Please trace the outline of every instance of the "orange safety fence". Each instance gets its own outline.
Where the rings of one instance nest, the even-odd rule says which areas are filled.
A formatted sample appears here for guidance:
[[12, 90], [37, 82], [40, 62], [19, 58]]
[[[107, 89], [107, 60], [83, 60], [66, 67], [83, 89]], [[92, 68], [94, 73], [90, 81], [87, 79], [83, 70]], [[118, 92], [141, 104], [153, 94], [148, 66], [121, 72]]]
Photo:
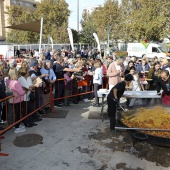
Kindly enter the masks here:
[[18, 58], [14, 57], [8, 58], [4, 58], [3, 55], [0, 55], [0, 60], [4, 60], [4, 61], [8, 62], [12, 59], [14, 59], [18, 62], [16, 63], [23, 63], [21, 62], [25, 59], [23, 58]]
[[[7, 122], [3, 128], [5, 129], [1, 130], [0, 131], [0, 136], [7, 131], [13, 127], [17, 124], [21, 122], [25, 119], [27, 118], [38, 111], [39, 110], [50, 104], [52, 102], [50, 101], [53, 97], [52, 96], [52, 86], [50, 86], [49, 96], [49, 101], [44, 102], [44, 99], [42, 99], [40, 94], [41, 90], [43, 93], [44, 89], [45, 88], [38, 88], [37, 91], [39, 93], [35, 94], [35, 98], [38, 99], [38, 103], [39, 107], [34, 106], [36, 105], [35, 101], [33, 102], [33, 106], [34, 108], [32, 112], [28, 114], [28, 107], [27, 102], [29, 101], [26, 101], [26, 108], [25, 112], [26, 114], [27, 115], [23, 116], [23, 111], [21, 106], [20, 108], [20, 118], [19, 120], [15, 122], [14, 120], [15, 118], [14, 111], [14, 107], [15, 103], [9, 103], [9, 99], [13, 99], [15, 96], [12, 95], [7, 97], [3, 99], [0, 99], [0, 103], [3, 103], [3, 105], [5, 108], [5, 112], [6, 122]], [[43, 100], [43, 104], [40, 105], [41, 99]], [[9, 117], [12, 117], [12, 120], [9, 120]], [[45, 97], [42, 94], [43, 98]], [[21, 101], [20, 104], [21, 105]], [[21, 99], [21, 96], [20, 97]]]
[[[26, 102], [26, 110], [22, 110], [22, 102], [20, 102], [20, 107], [19, 120], [15, 121], [15, 103], [9, 103], [9, 99], [14, 98], [14, 96], [12, 95], [0, 100], [0, 104], [3, 103], [3, 105], [5, 113], [3, 113], [6, 117], [6, 123], [2, 126], [4, 129], [0, 131], [0, 136], [6, 132], [19, 123], [23, 121], [45, 107], [45, 106], [49, 105], [51, 111], [53, 111], [55, 102], [57, 101], [71, 98], [74, 99], [74, 97], [80, 97], [84, 95], [92, 95], [94, 91], [93, 90], [93, 84], [92, 79], [90, 80], [73, 80], [71, 81], [69, 89], [68, 89], [65, 78], [61, 79], [57, 79], [55, 83], [50, 85], [47, 93], [46, 90], [48, 88], [42, 87], [37, 88], [37, 90], [35, 94], [35, 100], [33, 103], [33, 108], [32, 112], [28, 113], [28, 101], [24, 101]], [[60, 95], [54, 94], [60, 92], [63, 91]], [[69, 90], [70, 90], [71, 93], [65, 93]], [[38, 104], [36, 103], [38, 100]]]
[[[60, 91], [60, 96], [59, 94], [56, 98], [55, 94], [53, 100], [55, 104], [55, 100], [56, 101], [67, 99], [69, 98], [80, 97], [84, 95], [89, 95], [93, 93], [94, 91], [93, 92], [93, 87], [92, 80], [87, 79], [79, 80], [71, 80], [69, 85], [70, 87], [67, 86], [67, 82], [65, 81], [68, 81], [64, 78], [60, 79], [57, 79], [53, 88], [53, 89], [58, 91], [59, 93]], [[53, 105], [51, 105], [51, 110], [53, 110]], [[65, 92], [68, 91], [70, 92], [68, 94], [63, 92]]]
[[[89, 84], [89, 80], [79, 80], [75, 82], [72, 81], [70, 85], [71, 85], [70, 89], [71, 93], [68, 95], [65, 93], [64, 92], [69, 88], [64, 84], [65, 79], [64, 78], [62, 79], [57, 79], [55, 83], [49, 87], [47, 94], [45, 93], [46, 88], [38, 88], [38, 93], [35, 94], [35, 97], [38, 98], [39, 106], [37, 109], [35, 106], [35, 101], [33, 102], [34, 107], [34, 111], [28, 114], [27, 111], [28, 108], [26, 106], [26, 114], [23, 118], [22, 113], [21, 109], [20, 111], [20, 120], [11, 124], [8, 121], [9, 99], [14, 98], [14, 96], [9, 96], [3, 99], [0, 99], [0, 103], [2, 103], [3, 101], [6, 111], [6, 117], [7, 121], [5, 129], [0, 131], [0, 135], [1, 135], [5, 132], [10, 129], [18, 123], [22, 121], [36, 112], [41, 109], [48, 105], [50, 106], [50, 110], [52, 111], [53, 110], [54, 102], [58, 100], [61, 100], [71, 98], [88, 94], [92, 94], [94, 92], [93, 87], [92, 79], [90, 83]], [[59, 91], [63, 90], [63, 94], [62, 92], [61, 95], [56, 97], [54, 93], [55, 90]], [[11, 110], [12, 108], [11, 112], [14, 113], [14, 103], [9, 105], [13, 106], [12, 107]], [[63, 84], [63, 87], [59, 86], [60, 82], [64, 83]], [[40, 105], [40, 101], [43, 100], [43, 104]], [[43, 92], [41, 92], [42, 94], [40, 96], [40, 89]], [[82, 91], [82, 87], [84, 87], [84, 91]], [[72, 84], [75, 83], [76, 83], [76, 85]], [[102, 83], [102, 87], [103, 89], [103, 85]], [[73, 92], [74, 90], [74, 94]], [[48, 97], [48, 101], [47, 99]], [[104, 78], [105, 80], [105, 77]], [[13, 116], [14, 118], [14, 115]]]
[[[81, 79], [75, 80], [73, 79], [70, 84], [71, 87], [70, 90], [71, 93], [69, 95], [65, 93], [66, 94], [60, 93], [61, 95], [56, 97], [55, 94], [53, 100], [52, 98], [52, 103], [50, 104], [51, 110], [53, 110], [55, 101], [62, 100], [70, 98], [78, 97], [82, 97], [84, 95], [88, 95], [90, 99], [94, 97], [92, 96], [94, 91], [93, 83], [93, 79], [92, 77], [88, 79], [79, 80]], [[67, 86], [65, 81], [67, 80], [64, 78], [61, 79], [57, 79], [53, 88], [54, 91], [57, 87], [57, 92], [66, 91], [68, 87]], [[106, 75], [103, 76], [103, 81], [102, 88], [108, 88], [108, 79]]]

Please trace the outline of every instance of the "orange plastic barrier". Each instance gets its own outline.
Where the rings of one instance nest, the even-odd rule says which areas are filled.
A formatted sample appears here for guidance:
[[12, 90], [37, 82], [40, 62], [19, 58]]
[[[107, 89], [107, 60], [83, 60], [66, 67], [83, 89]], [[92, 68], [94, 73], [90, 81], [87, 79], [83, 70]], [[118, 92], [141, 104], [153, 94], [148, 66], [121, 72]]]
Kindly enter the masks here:
[[80, 80], [82, 81], [78, 81], [78, 87], [83, 86], [88, 86], [88, 81], [86, 80]]

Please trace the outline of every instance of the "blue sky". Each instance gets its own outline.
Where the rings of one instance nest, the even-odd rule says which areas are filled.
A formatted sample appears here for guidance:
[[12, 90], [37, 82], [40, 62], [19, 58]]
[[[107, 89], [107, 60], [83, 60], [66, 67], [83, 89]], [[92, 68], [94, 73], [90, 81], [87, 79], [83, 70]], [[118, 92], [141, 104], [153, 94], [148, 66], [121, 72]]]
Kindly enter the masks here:
[[[77, 0], [66, 0], [66, 1], [69, 5], [69, 9], [71, 10], [71, 14], [69, 18], [69, 27], [74, 29], [77, 30]], [[81, 19], [82, 13], [84, 8], [95, 6], [99, 5], [103, 5], [105, 0], [79, 0], [79, 22]]]

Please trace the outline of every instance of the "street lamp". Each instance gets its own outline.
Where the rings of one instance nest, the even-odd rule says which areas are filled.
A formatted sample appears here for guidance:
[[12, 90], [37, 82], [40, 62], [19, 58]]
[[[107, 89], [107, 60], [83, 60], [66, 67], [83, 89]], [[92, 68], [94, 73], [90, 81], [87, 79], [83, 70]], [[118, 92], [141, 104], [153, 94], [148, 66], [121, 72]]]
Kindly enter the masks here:
[[79, 0], [77, 0], [77, 31], [79, 34]]
[[77, 30], [78, 36], [78, 40], [77, 45], [78, 43], [77, 47], [77, 50], [79, 50], [79, 0], [77, 0]]

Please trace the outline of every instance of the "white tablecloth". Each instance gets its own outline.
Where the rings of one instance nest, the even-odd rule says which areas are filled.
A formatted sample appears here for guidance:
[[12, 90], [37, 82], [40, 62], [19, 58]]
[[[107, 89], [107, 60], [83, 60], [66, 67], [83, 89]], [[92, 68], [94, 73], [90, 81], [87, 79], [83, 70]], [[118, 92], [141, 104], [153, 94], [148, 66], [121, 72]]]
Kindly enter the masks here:
[[109, 94], [109, 90], [105, 91], [106, 92], [98, 90], [97, 93], [99, 98], [100, 97], [105, 97]]
[[[123, 97], [130, 98], [161, 98], [161, 95], [157, 95], [157, 91], [125, 91], [123, 95]], [[107, 96], [109, 93], [108, 89], [107, 91], [101, 91], [99, 90], [97, 91], [98, 97], [107, 97]]]
[[123, 97], [130, 98], [161, 98], [161, 95], [157, 95], [157, 91], [125, 91], [123, 95]]

